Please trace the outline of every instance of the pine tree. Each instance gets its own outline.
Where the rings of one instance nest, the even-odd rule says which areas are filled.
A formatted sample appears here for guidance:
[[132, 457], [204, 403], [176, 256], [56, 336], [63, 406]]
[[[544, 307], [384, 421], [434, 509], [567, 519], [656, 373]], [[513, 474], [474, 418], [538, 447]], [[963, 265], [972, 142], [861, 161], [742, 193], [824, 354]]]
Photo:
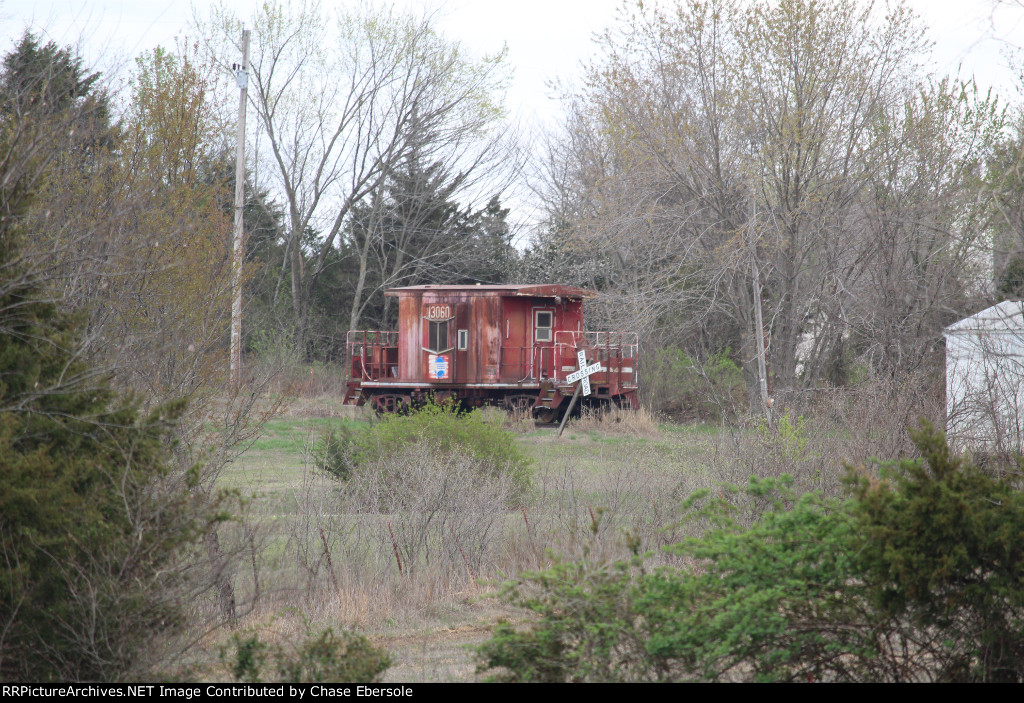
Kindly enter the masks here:
[[174, 474], [167, 459], [183, 402], [167, 403], [143, 418], [134, 403], [118, 398], [104, 376], [91, 369], [80, 353], [82, 316], [63, 311], [39, 271], [46, 268], [25, 254], [25, 240], [41, 233], [27, 230], [26, 214], [45, 165], [53, 162], [57, 142], [42, 122], [5, 110], [5, 129], [0, 135], [0, 680], [43, 681], [117, 680], [134, 675], [153, 652], [153, 641], [181, 626], [190, 564], [180, 554], [220, 516], [217, 505], [190, 491], [193, 478]]

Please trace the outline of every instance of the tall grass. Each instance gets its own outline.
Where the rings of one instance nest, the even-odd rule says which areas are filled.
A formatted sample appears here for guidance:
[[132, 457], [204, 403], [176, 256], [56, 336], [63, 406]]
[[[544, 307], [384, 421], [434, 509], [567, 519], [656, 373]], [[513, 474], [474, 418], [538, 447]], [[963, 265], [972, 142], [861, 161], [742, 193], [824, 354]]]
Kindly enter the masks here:
[[305, 456], [290, 509], [282, 503], [264, 517], [265, 549], [261, 565], [263, 588], [259, 610], [265, 617], [295, 607], [319, 626], [337, 625], [375, 631], [421, 623], [451, 614], [495, 607], [480, 597], [495, 591], [498, 584], [524, 570], [548, 567], [556, 555], [575, 557], [586, 553], [614, 558], [640, 550], [655, 550], [678, 539], [674, 529], [680, 492], [686, 489], [686, 471], [672, 456], [647, 440], [611, 447], [629, 462], [626, 466], [600, 467], [581, 452], [570, 452], [538, 467], [526, 494], [512, 473], [487, 471], [480, 460], [458, 447], [445, 447], [429, 441], [408, 444], [370, 463], [345, 483], [318, 469], [311, 451]]
[[[843, 461], [898, 457], [909, 446], [903, 421], [910, 409], [898, 414], [893, 407], [910, 396], [910, 388], [863, 389], [821, 394], [801, 412], [779, 408], [771, 425], [755, 417], [722, 426], [679, 427], [660, 425], [650, 412], [584, 413], [559, 440], [552, 430], [537, 431], [527, 419], [480, 413], [488, 427], [505, 425], [518, 449], [533, 457], [535, 465], [527, 491], [504, 472], [485, 467], [480, 455], [426, 434], [368, 453], [360, 470], [343, 482], [316, 467], [315, 438], [331, 420], [293, 420], [310, 426], [305, 452], [275, 471], [264, 495], [255, 497], [253, 512], [260, 534], [239, 537], [261, 548], [257, 558], [235, 568], [239, 597], [250, 599], [259, 581], [259, 600], [249, 620], [260, 621], [288, 609], [298, 610], [317, 627], [354, 627], [372, 633], [416, 630], [440, 622], [493, 615], [501, 606], [487, 597], [505, 580], [525, 571], [547, 568], [556, 558], [617, 560], [641, 551], [655, 554], [647, 564], [677, 564], [681, 558], [660, 549], [683, 538], [678, 506], [697, 489], [710, 488], [726, 499], [739, 495], [720, 488], [723, 483], [745, 484], [751, 478], [795, 474], [797, 486], [835, 493]], [[752, 518], [759, 507], [749, 502], [736, 507]], [[367, 436], [388, 436], [377, 422]], [[927, 411], [931, 400], [921, 396], [915, 407]], [[685, 534], [696, 534], [702, 524], [693, 521]]]

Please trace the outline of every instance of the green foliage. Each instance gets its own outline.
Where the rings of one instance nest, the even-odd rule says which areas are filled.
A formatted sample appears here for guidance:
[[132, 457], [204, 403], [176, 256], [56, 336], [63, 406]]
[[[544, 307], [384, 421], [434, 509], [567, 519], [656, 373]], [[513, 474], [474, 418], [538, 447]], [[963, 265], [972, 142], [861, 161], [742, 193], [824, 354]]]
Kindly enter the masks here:
[[307, 683], [375, 682], [391, 663], [389, 655], [384, 651], [375, 647], [363, 636], [347, 631], [336, 633], [331, 627], [315, 633], [307, 622], [305, 637], [297, 644], [285, 646], [263, 642], [257, 633], [233, 635], [228, 646], [221, 651], [221, 659], [229, 668], [233, 680], [250, 683], [293, 682]]
[[800, 461], [806, 458], [806, 449], [809, 439], [805, 426], [805, 419], [802, 415], [794, 417], [791, 411], [787, 409], [784, 413], [778, 415], [771, 426], [765, 418], [761, 417], [756, 428], [759, 439], [782, 461], [789, 464]]
[[748, 531], [741, 530], [733, 519], [730, 501], [700, 493], [686, 504], [692, 519], [710, 519], [714, 526], [704, 537], [673, 546], [673, 551], [701, 565], [693, 570], [663, 569], [646, 573], [640, 561], [612, 564], [580, 562], [525, 576], [505, 589], [506, 598], [539, 614], [541, 619], [525, 631], [502, 627], [480, 650], [482, 670], [498, 668], [497, 679], [512, 681], [575, 681], [768, 680], [801, 680], [814, 673], [820, 660], [827, 660], [830, 652], [863, 650], [866, 643], [854, 641], [859, 630], [827, 632], [824, 627], [832, 617], [841, 622], [855, 607], [838, 595], [851, 573], [846, 543], [850, 536], [850, 520], [831, 503], [807, 495], [786, 511], [784, 504], [792, 500], [787, 481], [752, 481], [746, 492], [752, 498], [768, 498], [774, 507]]
[[351, 477], [358, 466], [358, 447], [355, 432], [344, 424], [340, 424], [336, 427], [329, 428], [327, 432], [319, 438], [314, 452], [317, 468], [322, 470], [341, 480], [347, 480]]
[[934, 652], [940, 679], [972, 681], [1020, 681], [1024, 676], [1024, 497], [1018, 477], [993, 477], [986, 470], [951, 455], [943, 435], [925, 423], [912, 435], [923, 457], [883, 466], [879, 480], [863, 472], [851, 474], [847, 480], [856, 502], [853, 509], [864, 544], [860, 564], [874, 604], [885, 615], [906, 617], [916, 629], [941, 631], [944, 640]]
[[[151, 655], [152, 643], [182, 626], [185, 603], [195, 595], [187, 554], [197, 538], [224, 517], [219, 502], [196, 490], [197, 472], [172, 472], [169, 459], [185, 402], [168, 402], [143, 417], [134, 401], [117, 398], [104, 376], [84, 362], [81, 347], [82, 317], [62, 311], [24, 253], [26, 239], [44, 234], [27, 228], [24, 218], [41, 177], [32, 151], [53, 148], [44, 129], [29, 139], [18, 140], [6, 131], [0, 137], [0, 310], [0, 681], [114, 681], [138, 674]], [[40, 51], [28, 34], [18, 51], [49, 56], [54, 71], [71, 73], [56, 96], [75, 101], [92, 80], [80, 77], [78, 63], [49, 46]], [[19, 75], [10, 56], [5, 62], [4, 84], [8, 87]]]
[[76, 135], [60, 135], [71, 140], [72, 149], [96, 144], [109, 128], [109, 111], [106, 97], [99, 88], [100, 73], [88, 74], [80, 57], [75, 55], [68, 47], [60, 47], [53, 41], [42, 45], [36, 36], [26, 30], [15, 48], [3, 58], [0, 80], [0, 102], [3, 112], [16, 116], [31, 115], [38, 121], [53, 116], [70, 114], [76, 116]]
[[508, 600], [531, 610], [540, 618], [537, 626], [523, 630], [503, 622], [496, 627], [492, 638], [478, 649], [482, 670], [490, 671], [490, 680], [501, 682], [659, 681], [665, 678], [664, 659], [649, 650], [645, 643], [660, 622], [638, 611], [640, 582], [634, 581], [630, 570], [639, 563], [596, 564], [585, 560], [580, 562], [559, 563], [545, 571], [526, 574], [517, 582], [506, 584], [502, 595]]
[[704, 419], [719, 420], [724, 416], [730, 417], [745, 407], [745, 385], [742, 371], [732, 359], [730, 349], [724, 349], [710, 356], [702, 362], [677, 348], [657, 349], [645, 363], [646, 386], [657, 391], [650, 399], [654, 410], [682, 420]]
[[489, 416], [479, 410], [467, 412], [450, 403], [430, 402], [406, 415], [389, 415], [363, 432], [357, 434], [341, 426], [328, 432], [319, 442], [318, 465], [329, 473], [343, 480], [370, 463], [393, 456], [413, 444], [429, 445], [444, 453], [457, 449], [476, 459], [485, 470], [494, 476], [508, 474], [514, 479], [521, 491], [525, 491], [530, 485], [531, 460], [515, 446], [515, 435], [504, 428], [501, 417]]
[[[873, 642], [859, 627], [844, 628], [844, 624], [858, 623], [859, 601], [850, 580], [855, 571], [850, 543], [856, 533], [842, 503], [808, 494], [797, 499], [790, 493], [788, 477], [777, 481], [752, 481], [746, 492], [755, 500], [769, 499], [771, 506], [749, 529], [741, 529], [725, 509], [728, 504], [718, 498], [694, 510], [704, 500], [699, 497], [688, 505], [695, 516], [706, 510], [718, 517], [718, 524], [701, 538], [694, 538], [675, 546], [672, 551], [697, 561], [703, 567], [690, 574], [664, 570], [651, 577], [643, 609], [655, 609], [668, 624], [649, 644], [664, 656], [684, 664], [684, 676], [701, 680], [730, 680], [738, 676], [761, 681], [793, 681], [811, 678], [860, 678], [852, 669], [859, 656], [871, 657]], [[853, 655], [849, 661], [838, 654]]]
[[749, 528], [741, 527], [736, 500], [723, 492], [695, 494], [685, 505], [689, 521], [705, 526], [705, 533], [669, 548], [692, 566], [645, 571], [641, 561], [613, 564], [583, 561], [525, 575], [505, 588], [505, 598], [536, 613], [539, 618], [525, 629], [502, 625], [479, 651], [481, 668], [507, 681], [703, 680], [708, 681], [926, 681], [1021, 681], [1024, 675], [1024, 498], [1019, 486], [952, 457], [942, 435], [925, 425], [913, 436], [923, 458], [881, 467], [881, 478], [865, 470], [848, 471], [849, 500], [827, 499], [814, 494], [793, 495], [791, 479], [752, 481], [743, 494], [761, 515]]

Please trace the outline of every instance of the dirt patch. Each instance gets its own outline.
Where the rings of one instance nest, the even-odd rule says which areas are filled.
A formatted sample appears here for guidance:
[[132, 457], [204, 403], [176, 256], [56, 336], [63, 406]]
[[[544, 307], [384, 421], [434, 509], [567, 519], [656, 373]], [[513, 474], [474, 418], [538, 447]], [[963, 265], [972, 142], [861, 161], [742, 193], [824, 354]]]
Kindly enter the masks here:
[[393, 664], [383, 676], [383, 681], [393, 683], [444, 682], [479, 682], [481, 678], [476, 671], [474, 648], [490, 638], [493, 628], [501, 618], [508, 620], [512, 612], [503, 613], [495, 612], [488, 615], [486, 619], [455, 625], [445, 625], [419, 630], [413, 633], [397, 633], [393, 635], [379, 635], [369, 637], [374, 644], [389, 651], [393, 658]]

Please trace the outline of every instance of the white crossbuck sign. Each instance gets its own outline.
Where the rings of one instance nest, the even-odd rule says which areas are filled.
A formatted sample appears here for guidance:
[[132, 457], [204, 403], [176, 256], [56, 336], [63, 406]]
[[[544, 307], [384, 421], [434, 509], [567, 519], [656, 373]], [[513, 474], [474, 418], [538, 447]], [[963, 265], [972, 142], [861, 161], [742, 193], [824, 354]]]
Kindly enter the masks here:
[[584, 351], [577, 351], [577, 357], [580, 370], [566, 376], [566, 381], [570, 383], [581, 381], [581, 389], [583, 395], [591, 395], [591, 388], [589, 380], [589, 376], [601, 370], [601, 366], [600, 362], [596, 362], [588, 367]]

